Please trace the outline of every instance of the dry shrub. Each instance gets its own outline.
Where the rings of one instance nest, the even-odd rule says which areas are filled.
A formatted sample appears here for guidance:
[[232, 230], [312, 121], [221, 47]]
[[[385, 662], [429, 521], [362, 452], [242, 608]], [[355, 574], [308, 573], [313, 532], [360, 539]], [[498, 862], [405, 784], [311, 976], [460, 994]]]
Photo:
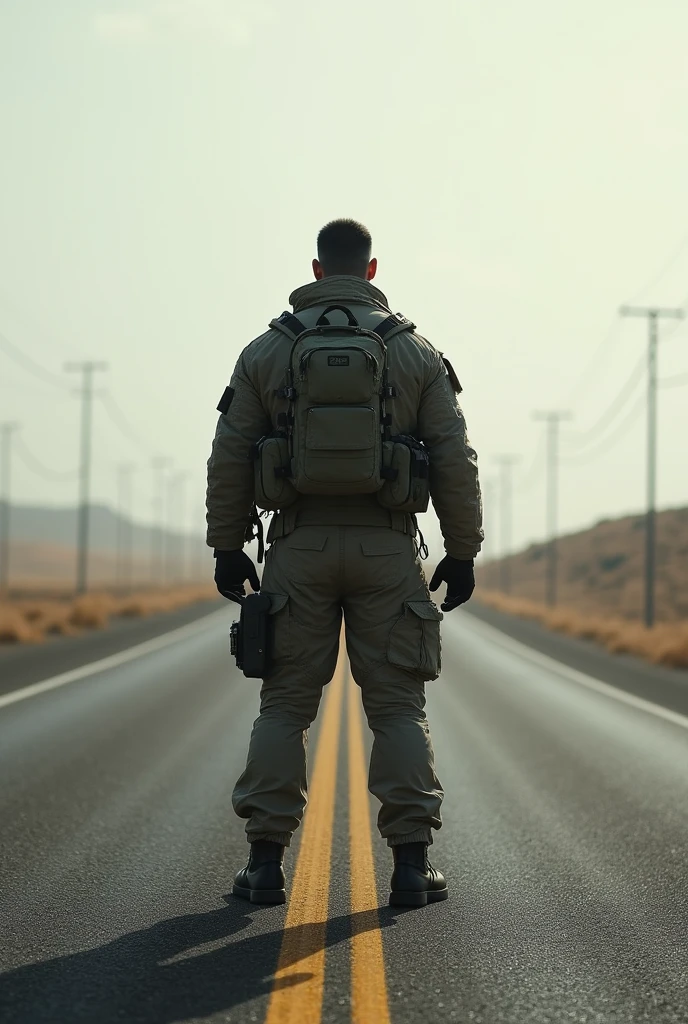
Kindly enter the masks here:
[[18, 602], [18, 608], [26, 620], [34, 626], [36, 631], [42, 635], [49, 634], [72, 635], [77, 631], [70, 620], [71, 606], [69, 602], [54, 600], [35, 602]]
[[69, 620], [72, 625], [78, 628], [92, 629], [101, 628], [107, 625], [111, 614], [115, 613], [116, 603], [114, 599], [105, 594], [86, 594], [77, 598], [72, 604]]
[[24, 617], [19, 610], [7, 604], [2, 604], [0, 608], [0, 642], [8, 643], [23, 642], [35, 642], [40, 639], [41, 634]]
[[146, 595], [141, 595], [133, 595], [122, 602], [118, 614], [123, 617], [133, 618], [144, 617], [151, 613], [151, 604]]
[[566, 608], [551, 609], [534, 601], [507, 595], [494, 591], [481, 590], [478, 595], [481, 603], [496, 610], [540, 623], [546, 627], [570, 636], [595, 641], [614, 654], [630, 654], [655, 663], [677, 668], [688, 668], [688, 621], [659, 624], [650, 630], [639, 623], [618, 618], [584, 615], [574, 610]]
[[125, 597], [106, 592], [86, 594], [74, 599], [54, 600], [19, 600], [0, 605], [0, 642], [37, 642], [47, 634], [73, 635], [81, 630], [104, 628], [112, 617], [142, 617], [153, 614], [173, 611], [192, 604], [217, 598], [217, 592], [214, 586], [187, 585], [164, 589], [142, 591]]
[[121, 600], [118, 606], [116, 615], [130, 617], [141, 617], [153, 614], [173, 611], [190, 604], [216, 599], [217, 595], [216, 587], [211, 586], [197, 586], [181, 587], [170, 590], [162, 590], [144, 591]]

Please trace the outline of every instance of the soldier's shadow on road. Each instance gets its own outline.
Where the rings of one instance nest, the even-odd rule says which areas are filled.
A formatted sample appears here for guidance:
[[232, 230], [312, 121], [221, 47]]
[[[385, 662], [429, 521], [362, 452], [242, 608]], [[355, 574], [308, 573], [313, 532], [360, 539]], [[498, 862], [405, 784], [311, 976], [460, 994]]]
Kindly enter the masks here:
[[[227, 897], [227, 906], [210, 912], [180, 916], [122, 936], [101, 947], [37, 963], [0, 974], [0, 1020], [36, 1024], [120, 1024], [124, 1021], [151, 1024], [168, 1024], [210, 1016], [271, 992], [284, 932], [281, 928], [229, 941], [258, 918], [272, 911]], [[348, 940], [354, 928], [357, 932], [393, 926], [398, 913], [388, 907], [329, 919], [324, 939], [321, 925], [303, 925], [292, 929], [294, 955], [290, 967], [318, 951]], [[280, 980], [280, 986], [297, 986], [312, 976], [307, 972], [296, 972]]]

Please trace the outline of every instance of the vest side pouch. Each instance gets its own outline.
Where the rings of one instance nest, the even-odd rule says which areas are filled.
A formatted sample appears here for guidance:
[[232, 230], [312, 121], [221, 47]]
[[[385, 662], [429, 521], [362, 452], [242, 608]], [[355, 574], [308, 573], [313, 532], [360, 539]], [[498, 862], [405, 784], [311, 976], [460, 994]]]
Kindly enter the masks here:
[[297, 499], [298, 495], [289, 477], [290, 463], [288, 440], [285, 436], [265, 437], [257, 446], [254, 468], [255, 500], [258, 507], [265, 510], [278, 511], [289, 506]]
[[427, 510], [429, 502], [429, 460], [424, 448], [414, 439], [400, 437], [383, 442], [383, 473], [384, 483], [377, 496], [380, 504], [385, 508], [412, 513], [421, 513]]

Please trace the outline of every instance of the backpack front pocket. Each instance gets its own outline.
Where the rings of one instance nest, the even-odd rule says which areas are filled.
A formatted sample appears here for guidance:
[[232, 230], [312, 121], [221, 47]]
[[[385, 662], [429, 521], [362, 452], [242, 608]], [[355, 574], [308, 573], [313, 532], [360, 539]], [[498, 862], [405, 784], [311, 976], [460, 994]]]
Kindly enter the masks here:
[[308, 409], [305, 438], [304, 481], [297, 481], [297, 489], [302, 490], [310, 483], [336, 485], [339, 492], [348, 485], [354, 485], [360, 493], [378, 491], [380, 484], [379, 467], [376, 460], [378, 423], [374, 408], [361, 406], [324, 406]]
[[307, 371], [306, 376], [308, 401], [320, 404], [338, 403], [357, 404], [369, 403], [379, 388], [379, 368], [377, 362], [371, 354], [365, 350], [352, 346], [343, 346], [339, 348], [322, 348], [311, 350], [304, 362], [303, 372]]

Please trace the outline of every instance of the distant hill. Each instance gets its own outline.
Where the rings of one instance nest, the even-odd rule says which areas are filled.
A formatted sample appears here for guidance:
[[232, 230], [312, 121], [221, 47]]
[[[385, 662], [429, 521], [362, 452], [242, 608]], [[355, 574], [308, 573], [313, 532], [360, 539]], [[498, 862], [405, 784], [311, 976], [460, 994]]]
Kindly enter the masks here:
[[[559, 539], [559, 603], [586, 613], [614, 614], [630, 619], [641, 619], [643, 606], [644, 537], [645, 520], [643, 515], [633, 515], [614, 520], [604, 520], [589, 529]], [[660, 512], [657, 519], [657, 619], [668, 622], [688, 619], [688, 507]], [[510, 594], [543, 603], [545, 596], [546, 544], [533, 544], [528, 549], [507, 559], [511, 580]], [[499, 589], [500, 561], [484, 563], [478, 573], [479, 585], [489, 589]]]
[[[203, 534], [204, 523], [200, 522], [195, 536], [160, 530], [122, 518], [106, 506], [95, 505], [91, 507], [89, 532], [90, 536], [89, 577], [92, 584], [109, 584], [118, 578], [117, 553], [119, 540], [131, 539], [133, 580], [147, 583], [162, 573], [167, 581], [174, 580], [207, 578], [212, 554], [205, 544]], [[11, 544], [10, 581], [12, 585], [62, 584], [69, 585], [74, 580], [76, 554], [77, 512], [76, 508], [57, 508], [13, 505], [11, 517]], [[0, 514], [4, 511], [0, 502]]]
[[[21, 543], [46, 543], [69, 547], [76, 543], [77, 529], [77, 510], [73, 508], [45, 507], [12, 505], [12, 540]], [[106, 505], [92, 505], [90, 511], [89, 529], [92, 547], [102, 552], [117, 552], [118, 530], [122, 525], [131, 527], [133, 551], [144, 554], [150, 551], [153, 541], [153, 533], [177, 540], [186, 535], [171, 531], [161, 531], [146, 525], [142, 525], [120, 516]], [[202, 539], [205, 525], [201, 519], [193, 540]], [[0, 502], [0, 512], [4, 506]]]

